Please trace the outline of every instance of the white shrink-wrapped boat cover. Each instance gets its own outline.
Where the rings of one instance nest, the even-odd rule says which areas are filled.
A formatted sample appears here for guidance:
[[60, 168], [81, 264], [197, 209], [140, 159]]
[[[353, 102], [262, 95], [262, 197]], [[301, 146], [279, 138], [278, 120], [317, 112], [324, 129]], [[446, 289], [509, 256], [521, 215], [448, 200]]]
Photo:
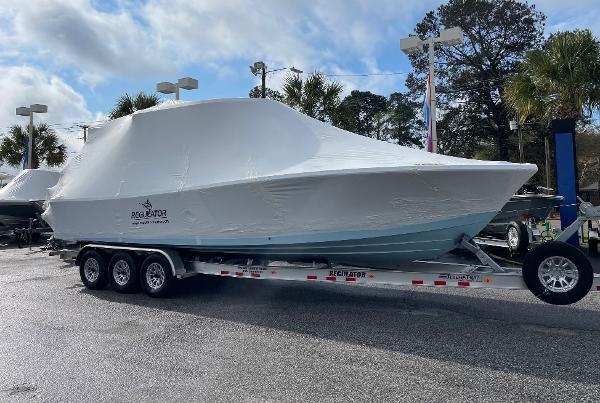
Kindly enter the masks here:
[[48, 196], [48, 188], [55, 186], [60, 176], [59, 172], [40, 169], [26, 169], [21, 172], [10, 181], [7, 185], [0, 189], [0, 200], [15, 201], [39, 201], [46, 200]]
[[[506, 188], [493, 196], [494, 205], [479, 197], [472, 205], [476, 212], [499, 210], [514, 191], [536, 171], [536, 166], [462, 159], [430, 153], [356, 135], [311, 118], [275, 101], [260, 99], [230, 99], [208, 101], [164, 104], [110, 122], [91, 133], [90, 140], [63, 171], [60, 181], [51, 191], [51, 199], [44, 217], [53, 227], [58, 238], [121, 241], [168, 238], [173, 242], [185, 238], [200, 245], [207, 240], [245, 238], [276, 233], [290, 235], [319, 231], [332, 231], [339, 227], [346, 229], [368, 229], [416, 223], [424, 219], [433, 220], [440, 215], [440, 202], [426, 204], [406, 188], [394, 196], [395, 203], [369, 200], [369, 190], [347, 197], [338, 192], [339, 200], [353, 198], [356, 205], [375, 206], [379, 203], [396, 210], [378, 214], [366, 207], [362, 218], [345, 208], [336, 209], [330, 192], [337, 190], [333, 185], [322, 183], [320, 188], [300, 178], [350, 174], [354, 172], [407, 171], [417, 174], [411, 179], [419, 189], [440, 190], [432, 197], [442, 197], [444, 214], [458, 213], [473, 197], [458, 194], [455, 184], [440, 185], [434, 181], [429, 184], [418, 173], [429, 170], [446, 171], [453, 168], [461, 172], [485, 169], [505, 172]], [[137, 225], [136, 210], [159, 214], [164, 210], [170, 223], [151, 227]], [[401, 212], [403, 203], [419, 209]], [[444, 194], [445, 185], [453, 195]]]

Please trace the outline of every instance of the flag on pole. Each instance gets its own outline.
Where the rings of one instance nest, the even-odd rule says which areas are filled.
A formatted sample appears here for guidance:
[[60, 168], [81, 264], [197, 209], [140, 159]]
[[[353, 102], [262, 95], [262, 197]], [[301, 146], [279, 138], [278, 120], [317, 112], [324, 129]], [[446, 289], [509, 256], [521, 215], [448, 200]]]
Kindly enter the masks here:
[[432, 130], [431, 102], [431, 94], [430, 83], [431, 85], [430, 75], [428, 75], [427, 78], [426, 90], [424, 100], [423, 109], [423, 113], [424, 121], [426, 129], [426, 150], [433, 153]]

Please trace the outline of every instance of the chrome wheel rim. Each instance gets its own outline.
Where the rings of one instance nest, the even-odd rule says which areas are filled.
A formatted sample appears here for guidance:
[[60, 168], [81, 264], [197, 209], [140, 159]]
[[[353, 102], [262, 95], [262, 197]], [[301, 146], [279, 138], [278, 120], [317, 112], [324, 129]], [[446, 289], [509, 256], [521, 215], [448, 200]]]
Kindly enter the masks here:
[[559, 256], [553, 256], [545, 259], [538, 267], [538, 279], [545, 288], [552, 292], [563, 293], [570, 291], [577, 285], [579, 278], [579, 273], [577, 267], [572, 261], [565, 257]]
[[130, 267], [125, 260], [120, 260], [115, 263], [113, 271], [113, 276], [115, 283], [121, 286], [125, 286], [130, 280], [131, 276], [131, 272]]
[[146, 274], [146, 282], [150, 288], [154, 290], [158, 289], [162, 287], [165, 281], [165, 272], [162, 266], [158, 263], [151, 263], [148, 267]]
[[91, 283], [97, 281], [100, 275], [100, 266], [98, 261], [94, 258], [88, 258], [84, 264], [84, 275], [87, 280]]
[[519, 242], [519, 235], [517, 230], [515, 227], [511, 227], [508, 231], [507, 237], [508, 239], [508, 243], [511, 248], [515, 248], [518, 246]]

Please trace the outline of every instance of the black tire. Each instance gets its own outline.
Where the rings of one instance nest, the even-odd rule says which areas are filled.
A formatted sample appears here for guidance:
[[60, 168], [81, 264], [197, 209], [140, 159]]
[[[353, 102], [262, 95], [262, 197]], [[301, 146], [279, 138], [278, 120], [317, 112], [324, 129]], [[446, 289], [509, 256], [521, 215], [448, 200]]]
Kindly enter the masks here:
[[79, 264], [81, 280], [88, 289], [96, 290], [104, 288], [108, 282], [108, 277], [105, 259], [100, 253], [94, 250], [87, 250], [82, 257]]
[[175, 286], [175, 278], [172, 273], [172, 266], [164, 256], [157, 254], [152, 254], [145, 259], [141, 267], [140, 276], [140, 283], [143, 290], [151, 297], [166, 297], [172, 294]]
[[123, 293], [128, 293], [136, 291], [138, 287], [138, 268], [135, 260], [128, 252], [117, 252], [111, 259], [108, 268], [108, 275], [111, 286], [115, 291]]
[[506, 242], [512, 255], [522, 256], [527, 253], [529, 246], [529, 233], [526, 225], [522, 222], [518, 222], [512, 221], [507, 226], [505, 235], [506, 237]]
[[[535, 296], [544, 301], [556, 305], [565, 305], [577, 302], [590, 292], [593, 280], [593, 270], [588, 258], [577, 248], [563, 242], [552, 241], [537, 246], [526, 255], [523, 265], [523, 278], [528, 288]], [[567, 275], [563, 272], [552, 273], [552, 270], [559, 270], [556, 265], [561, 266], [566, 265]], [[542, 283], [540, 277], [548, 280], [547, 284]], [[569, 270], [573, 275], [577, 274], [578, 278], [569, 276]], [[561, 283], [557, 284], [558, 280], [564, 281], [567, 285]], [[559, 278], [551, 284], [552, 278]], [[550, 270], [545, 275], [543, 269]]]

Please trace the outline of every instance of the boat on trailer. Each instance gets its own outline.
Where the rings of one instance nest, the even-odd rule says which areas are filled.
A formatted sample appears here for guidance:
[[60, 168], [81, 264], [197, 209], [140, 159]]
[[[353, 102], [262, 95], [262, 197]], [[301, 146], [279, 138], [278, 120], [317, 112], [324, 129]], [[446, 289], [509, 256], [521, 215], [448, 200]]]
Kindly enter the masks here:
[[535, 165], [471, 160], [434, 154], [356, 135], [311, 118], [275, 101], [262, 99], [234, 99], [166, 104], [117, 119], [90, 133], [90, 138], [79, 155], [65, 168], [58, 184], [54, 189], [43, 218], [54, 228], [55, 238], [72, 241], [183, 249], [212, 257], [319, 262], [391, 269], [406, 261], [435, 258], [457, 247], [464, 235], [471, 238], [491, 220], [519, 187], [537, 171]]
[[[494, 216], [536, 169], [534, 165], [470, 160], [438, 155], [362, 137], [314, 120], [272, 100], [247, 99], [165, 104], [115, 120], [92, 132], [81, 154], [67, 166], [48, 203], [44, 216], [53, 226], [56, 238], [78, 244], [78, 248], [52, 252], [78, 264], [82, 282], [90, 289], [104, 288], [108, 283], [118, 292], [133, 292], [140, 286], [154, 298], [171, 294], [177, 279], [199, 274], [246, 278], [355, 283], [529, 289], [539, 298], [554, 305], [577, 302], [591, 290], [600, 290], [600, 279], [594, 275], [589, 261], [578, 248], [564, 243], [585, 220], [600, 218], [600, 208], [581, 203], [581, 217], [560, 235], [557, 242], [541, 244], [527, 254], [522, 268], [502, 268], [471, 240]], [[461, 265], [427, 261], [459, 246], [475, 254], [482, 265]]]
[[31, 219], [36, 219], [43, 211], [43, 204], [48, 195], [48, 188], [54, 186], [58, 181], [60, 174], [57, 172], [41, 169], [25, 169], [12, 179], [7, 185], [0, 189], [0, 227], [4, 228], [8, 231], [14, 231], [15, 229], [29, 227]]

